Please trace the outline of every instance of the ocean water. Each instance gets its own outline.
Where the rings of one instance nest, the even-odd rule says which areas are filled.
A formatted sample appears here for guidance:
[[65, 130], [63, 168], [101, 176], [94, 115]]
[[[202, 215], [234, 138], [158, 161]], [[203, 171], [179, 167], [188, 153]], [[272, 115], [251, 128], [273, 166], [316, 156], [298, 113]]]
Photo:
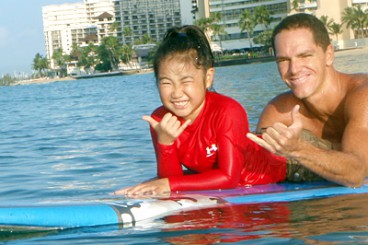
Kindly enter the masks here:
[[[147, 123], [141, 119], [142, 115], [149, 114], [161, 104], [159, 98], [152, 73], [6, 87], [0, 87], [0, 206], [117, 200], [111, 194], [114, 190], [139, 183], [156, 176], [155, 158]], [[368, 244], [368, 195], [351, 195], [346, 196], [296, 202], [246, 205], [193, 211], [170, 216], [147, 224], [138, 224], [134, 227], [117, 229], [113, 227], [83, 228], [67, 230], [23, 233], [19, 232], [0, 232], [0, 241], [9, 244], [209, 244], [219, 243], [268, 244], [290, 243], [295, 244]], [[286, 88], [280, 79], [274, 62], [216, 68], [215, 83], [216, 91], [230, 96], [240, 101], [248, 113], [251, 129], [255, 129], [258, 117], [267, 101]], [[336, 54], [336, 68], [348, 72], [367, 72], [368, 49], [341, 51]]]

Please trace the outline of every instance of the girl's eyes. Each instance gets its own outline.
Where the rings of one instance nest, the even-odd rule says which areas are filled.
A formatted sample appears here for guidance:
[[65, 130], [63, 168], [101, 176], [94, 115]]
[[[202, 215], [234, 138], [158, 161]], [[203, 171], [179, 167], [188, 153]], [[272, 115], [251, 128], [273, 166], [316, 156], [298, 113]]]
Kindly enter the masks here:
[[170, 81], [166, 80], [163, 80], [159, 81], [159, 84], [162, 85], [169, 85], [172, 83]]
[[[164, 81], [160, 81], [159, 84], [160, 85], [172, 85], [172, 82], [163, 80]], [[192, 80], [185, 80], [181, 81], [181, 84], [189, 84], [193, 82]]]

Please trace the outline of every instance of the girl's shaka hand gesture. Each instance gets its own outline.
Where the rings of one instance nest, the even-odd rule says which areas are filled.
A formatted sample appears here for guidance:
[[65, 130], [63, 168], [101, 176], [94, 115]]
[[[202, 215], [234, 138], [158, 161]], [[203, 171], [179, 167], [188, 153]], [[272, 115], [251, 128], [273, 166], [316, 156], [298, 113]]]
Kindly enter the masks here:
[[186, 120], [182, 125], [181, 123], [176, 116], [175, 116], [170, 113], [166, 113], [160, 122], [158, 122], [153, 118], [150, 116], [143, 116], [142, 119], [148, 122], [152, 128], [156, 131], [158, 138], [158, 142], [161, 144], [166, 145], [170, 145], [174, 143], [174, 142], [191, 122], [191, 120]]

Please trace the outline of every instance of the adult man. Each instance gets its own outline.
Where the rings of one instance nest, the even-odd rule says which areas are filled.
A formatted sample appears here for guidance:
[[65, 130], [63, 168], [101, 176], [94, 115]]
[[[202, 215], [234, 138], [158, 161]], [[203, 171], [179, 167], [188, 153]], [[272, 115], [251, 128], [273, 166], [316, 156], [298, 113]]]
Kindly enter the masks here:
[[[272, 152], [290, 159], [296, 160], [299, 164], [327, 180], [351, 187], [361, 186], [368, 173], [368, 133], [368, 75], [358, 74], [345, 74], [338, 71], [333, 67], [334, 51], [329, 39], [328, 33], [322, 22], [312, 15], [300, 13], [286, 17], [273, 31], [273, 46], [280, 75], [290, 90], [275, 97], [265, 108], [258, 122], [257, 131], [267, 128], [263, 133], [261, 139], [251, 134], [247, 134], [249, 138]], [[317, 137], [332, 143], [332, 149], [322, 149], [301, 137], [303, 130], [307, 130]]]

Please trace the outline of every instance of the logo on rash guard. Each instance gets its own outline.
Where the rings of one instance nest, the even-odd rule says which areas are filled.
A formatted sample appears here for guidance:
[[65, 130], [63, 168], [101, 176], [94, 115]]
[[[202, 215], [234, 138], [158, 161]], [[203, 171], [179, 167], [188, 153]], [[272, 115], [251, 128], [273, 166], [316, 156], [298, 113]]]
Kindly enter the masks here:
[[218, 149], [216, 145], [214, 144], [212, 144], [211, 147], [207, 146], [206, 148], [207, 156], [208, 157], [212, 156], [217, 150]]

